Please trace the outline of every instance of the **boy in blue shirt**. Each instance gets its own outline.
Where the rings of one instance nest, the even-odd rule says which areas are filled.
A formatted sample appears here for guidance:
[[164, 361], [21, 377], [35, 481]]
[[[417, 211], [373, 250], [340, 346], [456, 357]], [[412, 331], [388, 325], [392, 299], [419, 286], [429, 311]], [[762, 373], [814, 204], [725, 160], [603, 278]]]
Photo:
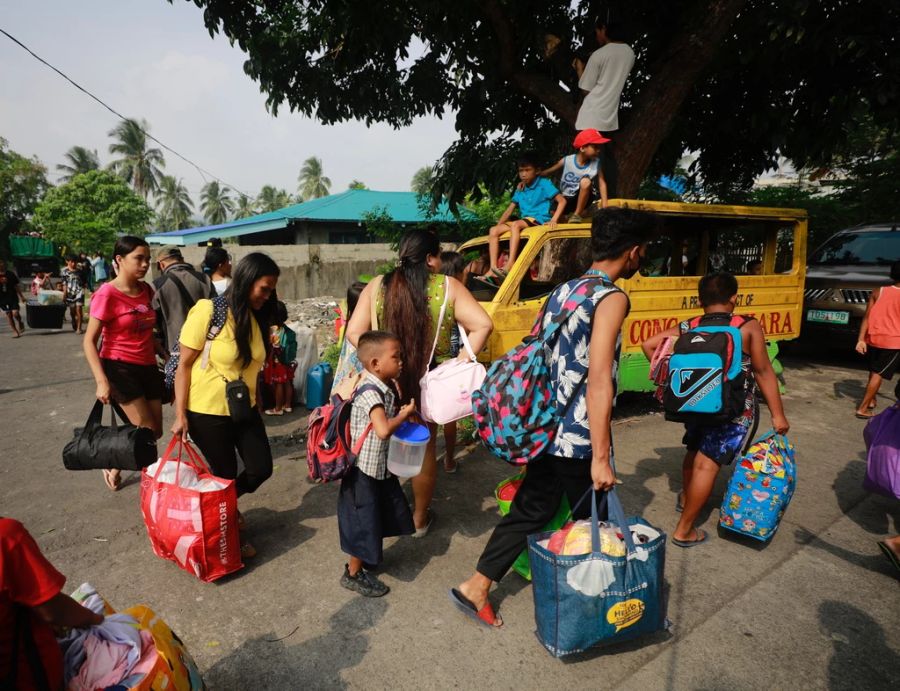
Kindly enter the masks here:
[[[546, 224], [554, 229], [565, 208], [565, 198], [549, 180], [538, 175], [539, 168], [536, 156], [531, 153], [521, 155], [517, 164], [519, 178], [522, 184], [517, 188], [512, 197], [512, 201], [495, 225], [490, 229], [489, 242], [490, 270], [480, 279], [491, 286], [499, 286], [507, 272], [499, 267], [500, 245], [500, 235], [510, 231], [509, 254], [506, 266], [510, 266], [515, 262], [519, 247], [521, 231], [525, 228]], [[551, 218], [550, 208], [552, 200], [557, 202], [557, 207]], [[510, 220], [517, 206], [519, 219]]]

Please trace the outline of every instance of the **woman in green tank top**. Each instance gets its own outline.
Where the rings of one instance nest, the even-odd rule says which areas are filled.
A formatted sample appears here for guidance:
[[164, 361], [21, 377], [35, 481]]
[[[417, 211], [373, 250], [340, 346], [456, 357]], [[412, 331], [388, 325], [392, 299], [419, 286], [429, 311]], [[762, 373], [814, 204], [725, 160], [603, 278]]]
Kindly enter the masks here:
[[[362, 293], [346, 330], [346, 337], [355, 347], [361, 334], [374, 328], [393, 332], [398, 338], [403, 348], [403, 370], [397, 382], [401, 403], [413, 400], [419, 405], [420, 380], [431, 367], [450, 358], [450, 341], [452, 329], [457, 322], [466, 330], [475, 353], [483, 348], [493, 328], [491, 319], [469, 291], [457, 280], [440, 274], [440, 240], [432, 230], [417, 229], [407, 233], [401, 240], [398, 267], [379, 280], [372, 281]], [[431, 523], [430, 506], [437, 475], [436, 450], [437, 428], [430, 424], [431, 436], [421, 473], [412, 480], [414, 499], [414, 520], [419, 538], [426, 534]], [[433, 362], [429, 361], [436, 330], [437, 338]], [[447, 301], [443, 320], [438, 323], [445, 296]], [[372, 324], [373, 300], [377, 324]], [[463, 352], [459, 358], [469, 357]]]

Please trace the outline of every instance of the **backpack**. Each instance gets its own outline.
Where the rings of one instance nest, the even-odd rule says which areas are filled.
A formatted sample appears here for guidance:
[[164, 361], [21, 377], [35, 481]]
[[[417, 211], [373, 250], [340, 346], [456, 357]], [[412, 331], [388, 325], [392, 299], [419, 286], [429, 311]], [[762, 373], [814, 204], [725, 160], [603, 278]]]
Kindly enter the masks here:
[[531, 332], [521, 343], [491, 365], [481, 387], [472, 394], [473, 413], [477, 434], [485, 447], [495, 455], [511, 464], [524, 465], [540, 456], [555, 437], [560, 419], [564, 418], [570, 405], [578, 398], [575, 393], [586, 380], [587, 370], [563, 410], [557, 410], [554, 385], [551, 380], [549, 354], [561, 328], [577, 311], [581, 304], [603, 290], [609, 293], [622, 292], [607, 280], [585, 280], [573, 290], [564, 303], [564, 310], [555, 316], [545, 329], [541, 328], [549, 300], [545, 304]]
[[374, 384], [361, 384], [349, 399], [344, 399], [337, 395], [333, 396], [329, 403], [314, 409], [309, 417], [307, 437], [307, 461], [310, 480], [325, 482], [342, 479], [352, 468], [372, 427], [370, 422], [354, 446], [351, 441], [350, 420], [353, 402], [357, 395], [369, 390], [379, 391]]
[[[209, 352], [213, 341], [223, 328], [227, 320], [228, 310], [227, 302], [225, 296], [217, 296], [212, 298], [213, 310], [206, 338], [206, 343], [203, 351], [202, 360], [204, 368], [209, 356]], [[180, 360], [180, 343], [176, 342], [164, 367], [164, 383], [166, 391], [169, 395], [169, 400], [173, 400], [174, 396], [175, 380], [176, 371]]]
[[744, 411], [746, 376], [742, 369], [742, 337], [739, 328], [753, 318], [740, 315], [722, 314], [711, 314], [694, 318], [680, 327], [682, 332], [675, 342], [669, 362], [669, 369], [663, 392], [663, 406], [667, 420], [704, 426], [713, 426], [728, 423]]

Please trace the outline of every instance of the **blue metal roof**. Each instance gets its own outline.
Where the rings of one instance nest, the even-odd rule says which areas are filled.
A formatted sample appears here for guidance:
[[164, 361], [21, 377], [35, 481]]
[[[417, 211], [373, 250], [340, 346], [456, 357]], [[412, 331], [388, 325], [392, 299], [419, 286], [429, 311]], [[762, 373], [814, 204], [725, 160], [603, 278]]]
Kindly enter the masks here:
[[[418, 195], [413, 192], [386, 192], [371, 190], [348, 190], [341, 193], [315, 199], [273, 211], [217, 225], [191, 228], [149, 234], [145, 237], [149, 243], [181, 245], [200, 243], [213, 238], [227, 238], [284, 228], [292, 221], [329, 222], [362, 222], [366, 213], [383, 208], [396, 223], [420, 223], [432, 221], [453, 221], [454, 217], [450, 212], [446, 203], [442, 203], [434, 215], [428, 216], [420, 208]], [[467, 210], [461, 209], [462, 214], [466, 214]]]

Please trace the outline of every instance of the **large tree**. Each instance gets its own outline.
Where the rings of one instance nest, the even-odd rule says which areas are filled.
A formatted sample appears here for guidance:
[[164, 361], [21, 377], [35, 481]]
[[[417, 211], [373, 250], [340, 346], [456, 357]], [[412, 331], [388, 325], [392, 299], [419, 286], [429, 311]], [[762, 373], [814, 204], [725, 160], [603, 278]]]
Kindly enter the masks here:
[[298, 191], [300, 197], [304, 200], [308, 200], [326, 196], [330, 193], [331, 179], [325, 176], [322, 162], [320, 158], [314, 157], [310, 157], [304, 161], [298, 179], [299, 186]]
[[32, 222], [49, 239], [73, 251], [95, 251], [111, 252], [118, 233], [143, 235], [152, 216], [152, 212], [143, 199], [134, 192], [121, 178], [107, 171], [96, 170], [75, 176], [70, 182], [49, 190], [35, 210]]
[[229, 215], [234, 211], [234, 202], [230, 195], [230, 188], [221, 186], [219, 182], [215, 181], [211, 181], [204, 186], [201, 193], [201, 210], [206, 220], [209, 225], [216, 225], [224, 223], [228, 220]]
[[411, 179], [410, 186], [411, 190], [420, 196], [424, 196], [430, 194], [432, 188], [434, 183], [434, 166], [423, 166], [416, 171]]
[[0, 256], [5, 256], [8, 250], [7, 239], [8, 235], [21, 229], [26, 225], [36, 206], [50, 185], [46, 177], [46, 168], [35, 158], [30, 159], [8, 148], [8, 142], [0, 136]]
[[158, 188], [155, 194], [157, 202], [157, 225], [162, 230], [175, 230], [189, 227], [194, 207], [189, 192], [181, 179], [170, 176], [164, 175], [160, 178]]
[[539, 3], [486, 0], [411, 3], [385, 0], [374, 13], [368, 4], [334, 0], [239, 3], [232, 0], [192, 0], [204, 10], [204, 20], [210, 33], [222, 32], [249, 54], [244, 70], [260, 84], [272, 112], [284, 105], [329, 124], [354, 118], [402, 127], [420, 116], [454, 112], [458, 138], [437, 167], [435, 190], [458, 202], [468, 194], [497, 193], [513, 184], [513, 156], [524, 146], [536, 147], [550, 160], [569, 146], [580, 96], [571, 66], [573, 51], [594, 49], [593, 18], [608, 13], [628, 25], [638, 61], [623, 94], [622, 128], [616, 135], [620, 196], [633, 196], [647, 172], [669, 171], [685, 149], [698, 152], [698, 167], [707, 185], [746, 185], [783, 153], [801, 165], [826, 163], [847, 136], [852, 114], [865, 106], [882, 125], [897, 129], [900, 94], [900, 4], [878, 0], [643, 0], [573, 3], [568, 0], [545, 0]]
[[119, 122], [108, 134], [115, 140], [109, 147], [109, 153], [120, 157], [110, 162], [110, 169], [120, 175], [124, 180], [132, 185], [134, 190], [146, 200], [150, 194], [157, 190], [162, 173], [161, 168], [165, 167], [164, 156], [161, 149], [150, 145], [150, 141], [146, 134], [149, 130], [149, 125], [145, 120], [126, 119]]
[[79, 146], [73, 146], [65, 153], [65, 163], [57, 164], [56, 169], [62, 173], [59, 179], [61, 183], [69, 182], [76, 175], [100, 168], [99, 156], [96, 150], [91, 150], [85, 147]]

